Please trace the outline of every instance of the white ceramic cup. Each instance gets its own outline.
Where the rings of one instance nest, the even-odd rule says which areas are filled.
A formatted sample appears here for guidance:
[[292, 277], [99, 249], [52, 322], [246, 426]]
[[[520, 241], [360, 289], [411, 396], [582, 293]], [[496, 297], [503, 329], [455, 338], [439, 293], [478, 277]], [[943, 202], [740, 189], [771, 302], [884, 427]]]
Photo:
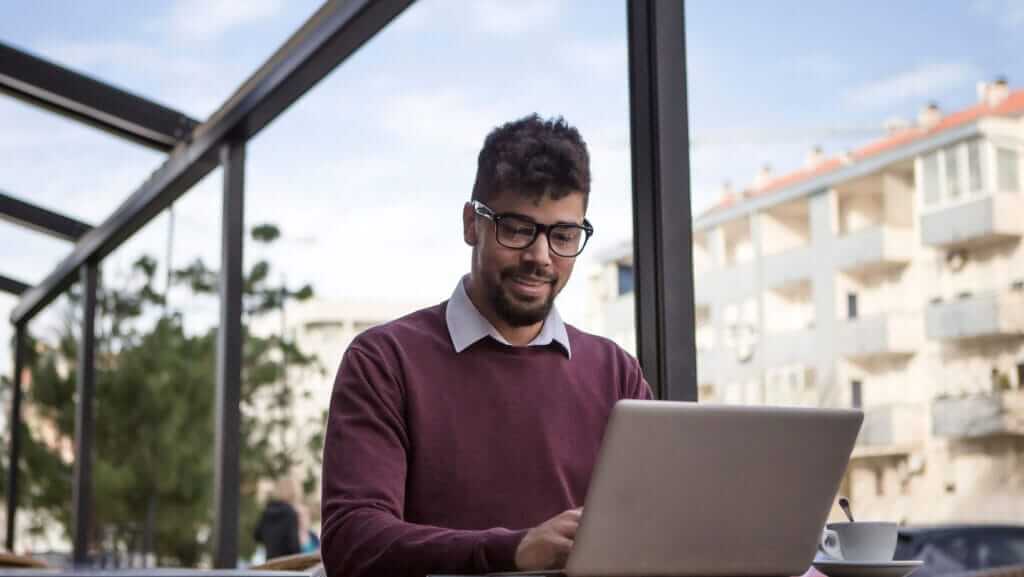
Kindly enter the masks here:
[[889, 522], [829, 523], [823, 532], [820, 547], [825, 554], [838, 560], [872, 562], [884, 562], [893, 560], [898, 536], [898, 524]]

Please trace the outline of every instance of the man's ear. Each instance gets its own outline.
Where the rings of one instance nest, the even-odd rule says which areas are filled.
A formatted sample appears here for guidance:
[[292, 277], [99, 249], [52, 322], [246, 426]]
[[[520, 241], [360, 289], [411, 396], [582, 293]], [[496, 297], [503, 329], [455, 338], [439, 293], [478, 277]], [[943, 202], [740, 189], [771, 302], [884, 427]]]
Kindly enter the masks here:
[[464, 204], [463, 215], [464, 242], [468, 245], [472, 246], [476, 246], [478, 239], [476, 224], [476, 213], [471, 204], [468, 202]]

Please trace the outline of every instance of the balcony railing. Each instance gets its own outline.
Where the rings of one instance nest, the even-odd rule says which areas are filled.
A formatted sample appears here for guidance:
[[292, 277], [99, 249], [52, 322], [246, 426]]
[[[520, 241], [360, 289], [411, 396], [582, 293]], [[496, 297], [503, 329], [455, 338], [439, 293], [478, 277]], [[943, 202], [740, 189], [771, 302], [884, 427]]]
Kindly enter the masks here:
[[698, 384], [712, 385], [719, 384], [720, 364], [722, 353], [722, 349], [697, 349], [697, 366]]
[[755, 261], [745, 261], [722, 268], [714, 268], [694, 275], [695, 295], [695, 302], [698, 306], [711, 304], [713, 302], [736, 302], [757, 293]]
[[989, 292], [973, 295], [967, 295], [950, 302], [931, 303], [927, 308], [925, 317], [926, 334], [929, 339], [948, 340], [979, 337], [1018, 336], [1024, 335], [1024, 291], [1009, 291]]
[[965, 439], [999, 435], [1024, 435], [1024, 390], [994, 392], [970, 397], [935, 399], [932, 405], [932, 431], [935, 436], [957, 439]]
[[962, 204], [925, 213], [921, 217], [921, 239], [923, 244], [937, 247], [950, 248], [985, 244], [997, 241], [1021, 237], [1024, 232], [1024, 219], [1019, 215], [1024, 214], [1024, 197], [1015, 194], [998, 193]]
[[836, 247], [836, 264], [839, 269], [846, 272], [867, 272], [910, 263], [914, 241], [910, 230], [881, 225], [854, 232], [839, 238]]
[[819, 346], [815, 339], [815, 331], [808, 329], [795, 331], [777, 332], [768, 332], [763, 335], [759, 353], [763, 355], [764, 366], [770, 367], [797, 364], [813, 364], [819, 352]]
[[861, 318], [840, 320], [837, 324], [836, 350], [839, 355], [852, 359], [862, 359], [911, 354], [920, 347], [922, 340], [922, 321], [919, 315], [895, 313], [889, 314], [884, 313]]
[[762, 260], [762, 280], [764, 288], [771, 289], [782, 288], [792, 284], [810, 279], [815, 266], [815, 253], [812, 247], [801, 247], [784, 252], [765, 256]]
[[909, 451], [925, 439], [927, 427], [925, 409], [907, 405], [897, 405], [893, 404], [866, 408], [864, 421], [856, 445], [858, 450], [855, 456], [866, 456], [870, 454], [892, 454]]

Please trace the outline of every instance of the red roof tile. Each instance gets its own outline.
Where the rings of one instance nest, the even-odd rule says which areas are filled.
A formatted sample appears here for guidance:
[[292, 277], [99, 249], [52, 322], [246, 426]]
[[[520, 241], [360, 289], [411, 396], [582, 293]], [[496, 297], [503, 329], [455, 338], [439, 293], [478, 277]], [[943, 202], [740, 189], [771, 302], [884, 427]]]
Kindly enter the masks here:
[[976, 121], [983, 117], [1015, 116], [1024, 114], [1024, 89], [1013, 92], [997, 106], [991, 107], [983, 103], [945, 116], [932, 128], [911, 127], [855, 150], [848, 157], [845, 162], [842, 156], [827, 159], [810, 168], [806, 168], [773, 178], [759, 187], [730, 194], [700, 215], [697, 219], [701, 219], [735, 205], [742, 200], [762, 196], [836, 170], [843, 165], [860, 161], [912, 142]]

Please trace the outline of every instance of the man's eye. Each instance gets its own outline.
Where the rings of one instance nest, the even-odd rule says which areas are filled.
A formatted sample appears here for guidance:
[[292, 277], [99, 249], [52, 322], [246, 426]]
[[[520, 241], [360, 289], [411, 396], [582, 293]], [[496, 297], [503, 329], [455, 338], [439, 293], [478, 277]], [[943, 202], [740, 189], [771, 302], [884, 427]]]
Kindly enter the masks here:
[[579, 236], [579, 232], [575, 230], [559, 230], [554, 233], [554, 237], [557, 242], [567, 243], [574, 242]]
[[504, 227], [505, 232], [511, 236], [532, 237], [533, 233], [533, 227], [523, 224], [511, 223], [507, 223]]

